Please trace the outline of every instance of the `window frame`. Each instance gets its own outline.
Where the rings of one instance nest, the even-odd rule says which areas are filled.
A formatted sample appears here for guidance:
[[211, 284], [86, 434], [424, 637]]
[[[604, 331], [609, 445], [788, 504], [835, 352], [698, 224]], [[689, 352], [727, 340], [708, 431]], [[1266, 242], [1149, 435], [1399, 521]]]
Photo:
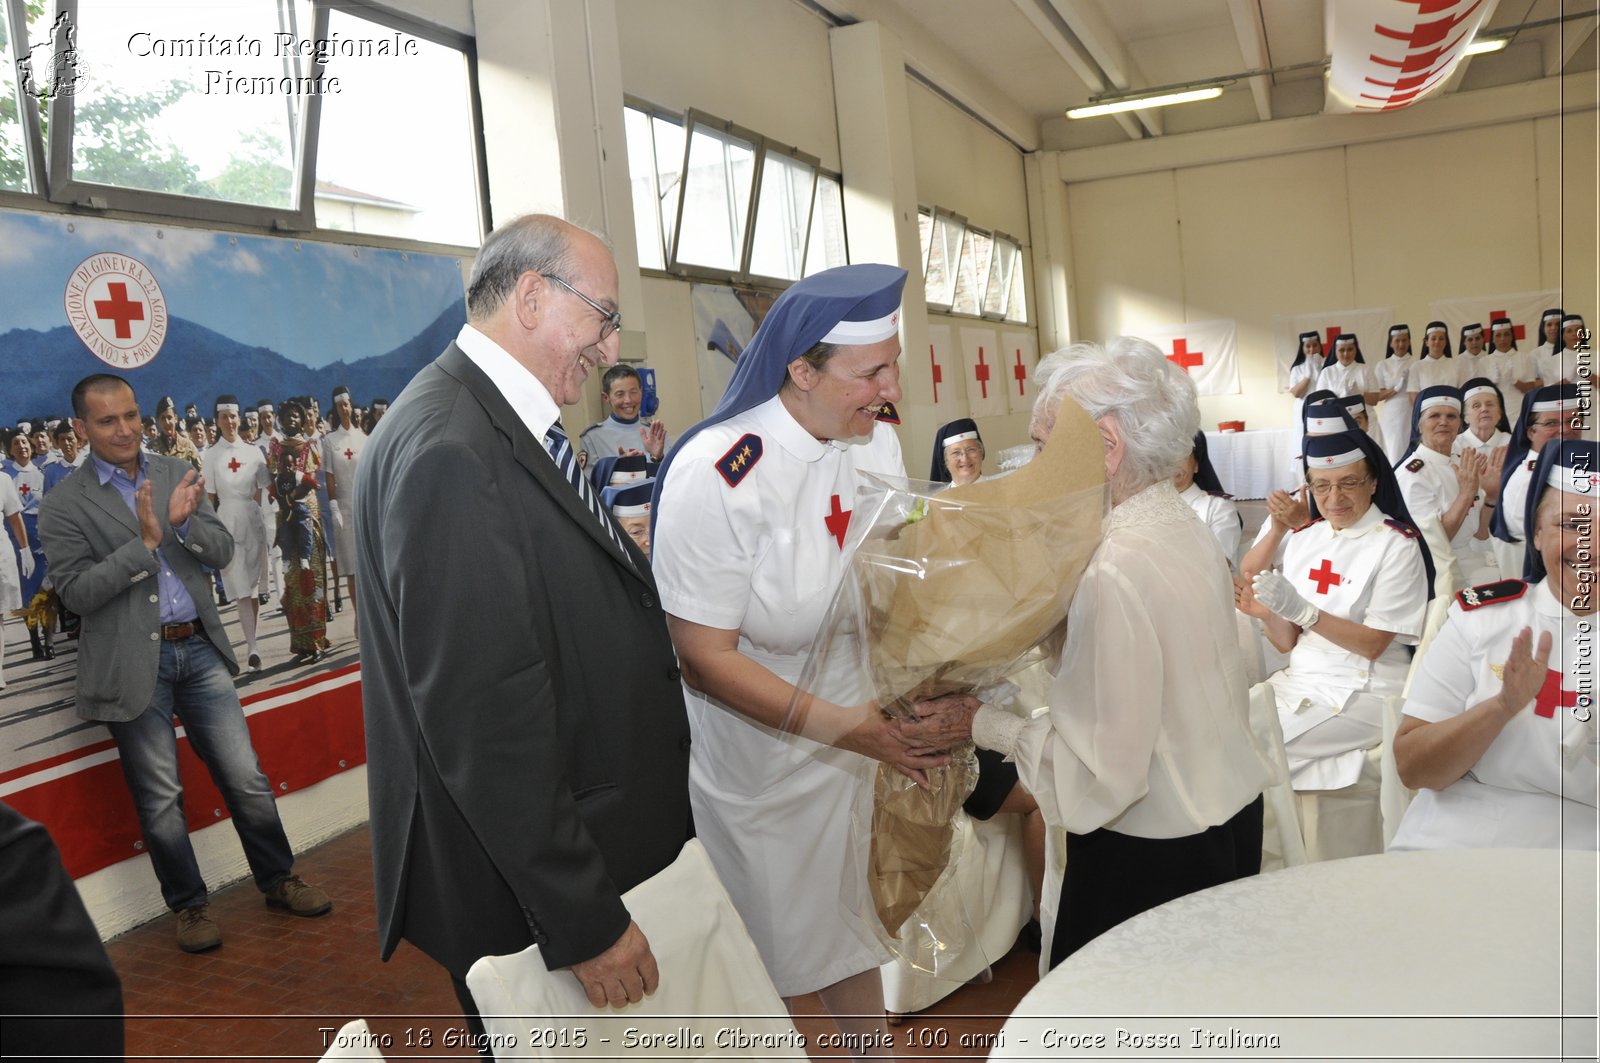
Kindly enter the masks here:
[[996, 280], [995, 271], [1001, 257], [995, 251], [1003, 244], [1016, 251], [1012, 266], [1013, 271], [1021, 269], [1022, 249], [1021, 242], [1003, 231], [996, 229], [990, 231], [992, 244], [988, 275], [984, 288], [985, 296], [980, 303], [980, 315], [983, 319], [993, 321], [1010, 321], [1009, 308], [1011, 289], [1011, 276], [1009, 272], [1004, 279], [1005, 292], [998, 312], [988, 311], [982, 307], [988, 302], [987, 295]]
[[[48, 172], [37, 100], [32, 94], [22, 92], [19, 78], [17, 84], [18, 114], [22, 127], [24, 158], [28, 173], [28, 187], [22, 190], [0, 190], [0, 205], [6, 205], [7, 200], [29, 202], [44, 195], [47, 187]], [[13, 76], [16, 80], [18, 47], [29, 43], [25, 0], [5, 0]]]
[[[295, 206], [283, 208], [101, 184], [73, 178], [71, 168], [76, 111], [74, 98], [69, 94], [54, 99], [48, 136], [42, 134], [36, 100], [20, 92], [32, 190], [24, 192], [0, 191], [0, 205], [73, 214], [232, 227], [315, 239], [326, 238], [405, 250], [476, 248], [493, 226], [487, 174], [477, 53], [473, 37], [385, 8], [369, 0], [311, 0], [311, 37], [325, 39], [332, 8], [383, 28], [406, 33], [460, 53], [465, 64], [478, 232], [476, 244], [448, 244], [384, 235], [318, 228], [315, 217], [316, 163], [323, 94], [307, 95], [293, 162]], [[23, 6], [19, 0], [7, 0], [8, 25], [15, 41], [28, 41]], [[66, 13], [77, 27], [79, 0], [56, 0], [56, 14]], [[305, 77], [322, 78], [327, 63], [312, 53]]]
[[[791, 146], [761, 137], [757, 153], [753, 186], [753, 201], [742, 260], [741, 275], [747, 283], [759, 286], [789, 286], [805, 278], [805, 262], [809, 249], [810, 230], [814, 219], [820, 159]], [[805, 209], [805, 221], [800, 237], [800, 261], [799, 276], [792, 278], [774, 277], [754, 272], [752, 268], [759, 209], [761, 205], [761, 189], [765, 174], [767, 157], [776, 154], [790, 160], [804, 164], [810, 170], [811, 178]]]
[[919, 207], [919, 212], [924, 209], [930, 212], [932, 222], [928, 247], [923, 264], [923, 275], [925, 283], [932, 254], [939, 232], [940, 220], [959, 228], [961, 236], [956, 245], [957, 250], [954, 260], [947, 260], [944, 266], [949, 277], [949, 299], [937, 302], [927, 297], [925, 284], [925, 305], [929, 311], [950, 315], [970, 316], [953, 310], [959, 266], [965, 246], [965, 232], [969, 225], [966, 217], [945, 208], [934, 206], [925, 208]]
[[[755, 221], [755, 210], [759, 194], [763, 138], [756, 132], [691, 107], [683, 116], [684, 154], [679, 167], [678, 197], [673, 236], [664, 259], [666, 272], [676, 276], [732, 283], [741, 282], [747, 268]], [[695, 131], [700, 125], [717, 134], [750, 143], [752, 153], [752, 176], [749, 197], [745, 205], [745, 231], [741, 234], [738, 262], [732, 270], [680, 261], [678, 256], [683, 234], [683, 219], [690, 158], [693, 151]]]

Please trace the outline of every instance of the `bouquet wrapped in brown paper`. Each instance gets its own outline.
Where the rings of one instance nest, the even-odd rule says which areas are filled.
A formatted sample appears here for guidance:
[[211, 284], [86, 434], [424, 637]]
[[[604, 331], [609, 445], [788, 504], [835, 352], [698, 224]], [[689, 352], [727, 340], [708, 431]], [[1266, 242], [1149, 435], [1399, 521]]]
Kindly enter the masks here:
[[[1072, 595], [1100, 538], [1105, 502], [1103, 448], [1097, 427], [1073, 401], [1065, 399], [1048, 444], [1039, 456], [1014, 473], [960, 487], [873, 479], [857, 493], [850, 531], [851, 564], [826, 617], [798, 685], [802, 697], [815, 692], [821, 663], [850, 659], [883, 712], [910, 717], [917, 700], [992, 687], [1041, 658], [1041, 646], [1058, 645]], [[976, 782], [976, 763], [970, 744], [953, 752], [951, 766], [932, 772], [927, 790], [890, 768], [879, 766], [871, 825], [869, 878], [876, 919], [893, 947], [918, 967], [935, 973], [945, 940], [966, 929], [924, 917], [939, 899], [929, 897], [955, 858], [953, 819]]]

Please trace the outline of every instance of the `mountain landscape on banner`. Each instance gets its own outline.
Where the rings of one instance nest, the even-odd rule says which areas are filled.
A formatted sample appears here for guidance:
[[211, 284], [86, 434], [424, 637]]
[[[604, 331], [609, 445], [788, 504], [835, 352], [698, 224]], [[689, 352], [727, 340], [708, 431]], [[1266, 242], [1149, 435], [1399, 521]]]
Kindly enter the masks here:
[[69, 326], [45, 330], [15, 329], [0, 335], [0, 378], [6, 382], [0, 394], [0, 419], [8, 423], [19, 417], [70, 415], [70, 390], [79, 379], [95, 372], [114, 372], [130, 380], [139, 398], [142, 412], [152, 414], [158, 397], [172, 395], [180, 407], [194, 401], [207, 417], [218, 394], [232, 393], [248, 406], [265, 397], [276, 404], [289, 395], [314, 395], [326, 410], [334, 386], [347, 384], [359, 406], [378, 396], [393, 400], [417, 371], [436, 358], [455, 337], [466, 320], [464, 300], [445, 309], [418, 334], [387, 353], [347, 362], [342, 360], [320, 367], [311, 367], [264, 347], [244, 345], [208, 328], [174, 315], [160, 353], [146, 365], [130, 371], [118, 371], [93, 355]]

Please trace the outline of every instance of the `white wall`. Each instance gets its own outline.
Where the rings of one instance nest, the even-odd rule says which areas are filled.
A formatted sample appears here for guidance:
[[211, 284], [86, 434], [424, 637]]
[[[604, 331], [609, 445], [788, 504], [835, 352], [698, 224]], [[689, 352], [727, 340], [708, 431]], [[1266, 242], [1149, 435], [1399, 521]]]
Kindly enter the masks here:
[[[1595, 308], [1594, 111], [1565, 118], [1553, 116], [1112, 177], [1067, 183], [1072, 266], [1076, 278], [1074, 338], [1100, 339], [1124, 331], [1139, 318], [1175, 321], [1232, 318], [1238, 320], [1242, 395], [1202, 398], [1202, 423], [1241, 417], [1255, 428], [1287, 424], [1290, 401], [1277, 391], [1273, 316], [1345, 307], [1394, 306], [1397, 319], [1421, 326], [1434, 299], [1566, 286], [1568, 304], [1591, 316]], [[1382, 337], [1366, 337], [1366, 349], [1382, 348]]]

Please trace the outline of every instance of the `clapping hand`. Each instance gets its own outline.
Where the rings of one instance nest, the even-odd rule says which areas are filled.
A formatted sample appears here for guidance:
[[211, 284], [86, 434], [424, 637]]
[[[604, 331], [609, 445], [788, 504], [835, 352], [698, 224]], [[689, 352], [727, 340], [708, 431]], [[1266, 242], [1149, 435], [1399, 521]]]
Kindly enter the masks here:
[[1313, 624], [1319, 611], [1298, 593], [1288, 579], [1276, 572], [1265, 571], [1256, 574], [1252, 584], [1253, 596], [1257, 603], [1273, 613], [1295, 624], [1303, 629]]
[[663, 457], [667, 432], [664, 426], [660, 421], [654, 421], [640, 427], [640, 434], [646, 453], [652, 461], [659, 462]]
[[1485, 461], [1476, 451], [1469, 448], [1460, 454], [1458, 462], [1454, 467], [1460, 493], [1475, 497], [1478, 489], [1481, 471]]
[[1306, 501], [1306, 489], [1302, 487], [1293, 495], [1281, 490], [1275, 490], [1270, 493], [1267, 500], [1268, 509], [1272, 520], [1284, 531], [1290, 531], [1304, 526], [1310, 520], [1309, 507]]
[[1486, 501], [1492, 504], [1498, 501], [1505, 459], [1507, 451], [1507, 447], [1497, 447], [1484, 457], [1480, 466], [1480, 485], [1483, 489]]
[[197, 509], [204, 494], [204, 479], [192, 469], [186, 473], [184, 478], [174, 489], [169, 501], [168, 524], [174, 528], [181, 527]]
[[1508, 719], [1522, 710], [1538, 695], [1546, 679], [1553, 637], [1548, 631], [1540, 635], [1536, 650], [1529, 652], [1533, 642], [1531, 627], [1524, 627], [1514, 638], [1503, 670], [1501, 706]]

